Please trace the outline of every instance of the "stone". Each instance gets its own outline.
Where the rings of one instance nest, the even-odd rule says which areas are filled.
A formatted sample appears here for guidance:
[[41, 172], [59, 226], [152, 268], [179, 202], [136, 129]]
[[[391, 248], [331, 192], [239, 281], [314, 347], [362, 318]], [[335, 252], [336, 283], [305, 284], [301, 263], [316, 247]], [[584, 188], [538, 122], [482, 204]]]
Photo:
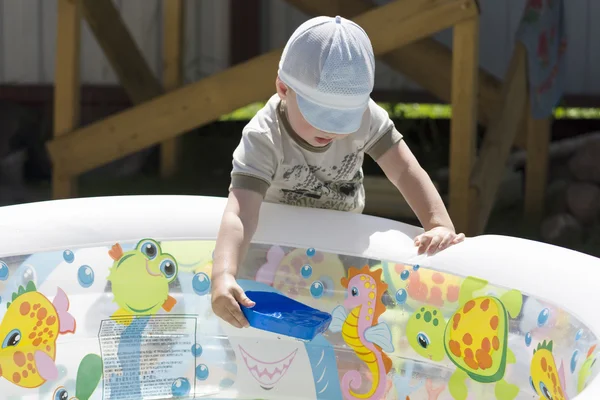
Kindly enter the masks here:
[[573, 175], [577, 180], [596, 183], [600, 184], [600, 140], [593, 140], [578, 149], [569, 161], [569, 169]]
[[594, 184], [585, 182], [573, 182], [568, 186], [566, 194], [567, 205], [570, 212], [578, 221], [586, 225], [595, 222], [599, 214], [600, 208], [600, 187]]
[[542, 222], [541, 229], [541, 237], [546, 242], [567, 247], [572, 247], [581, 243], [583, 239], [583, 227], [577, 220], [575, 217], [567, 213], [561, 213], [548, 217]]

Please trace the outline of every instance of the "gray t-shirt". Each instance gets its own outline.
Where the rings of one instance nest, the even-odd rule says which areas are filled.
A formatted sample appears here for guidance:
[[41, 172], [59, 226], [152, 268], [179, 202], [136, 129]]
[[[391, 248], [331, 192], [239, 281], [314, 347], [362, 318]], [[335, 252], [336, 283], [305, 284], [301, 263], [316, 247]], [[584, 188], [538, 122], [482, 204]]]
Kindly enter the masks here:
[[362, 120], [359, 130], [344, 138], [335, 140], [324, 147], [314, 147], [303, 140], [292, 129], [286, 116], [285, 104], [276, 93], [243, 129], [241, 141], [233, 154], [233, 168], [231, 174], [231, 188], [242, 188], [255, 191], [263, 195], [265, 201], [290, 205], [330, 209], [360, 213], [364, 209], [365, 201], [362, 166], [365, 152], [376, 160], [390, 148], [401, 140], [402, 136], [395, 128], [387, 112], [371, 100]]

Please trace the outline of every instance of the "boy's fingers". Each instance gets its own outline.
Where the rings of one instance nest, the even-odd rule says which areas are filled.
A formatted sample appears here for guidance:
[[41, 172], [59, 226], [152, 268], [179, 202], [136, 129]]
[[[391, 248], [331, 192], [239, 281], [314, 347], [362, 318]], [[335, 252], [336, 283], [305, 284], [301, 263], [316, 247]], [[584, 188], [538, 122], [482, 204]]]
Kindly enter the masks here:
[[452, 243], [454, 239], [454, 235], [451, 233], [449, 233], [445, 235], [443, 239], [439, 245], [439, 249], [442, 250], [446, 248]]
[[425, 252], [429, 245], [431, 241], [431, 238], [427, 236], [426, 236], [422, 238], [422, 239], [419, 246], [419, 254], [421, 254]]
[[240, 328], [249, 326], [249, 324], [244, 315], [239, 307], [236, 302], [236, 308], [238, 309], [229, 308], [228, 310], [239, 325]]
[[234, 317], [232, 313], [227, 309], [222, 317], [222, 319], [229, 323], [231, 325], [237, 328], [241, 328], [243, 327], [238, 320]]
[[252, 307], [256, 304], [252, 300], [248, 298], [243, 290], [239, 287], [237, 287], [232, 290], [234, 297], [238, 302], [247, 307]]
[[430, 244], [427, 249], [427, 253], [431, 255], [435, 253], [437, 251], [442, 239], [440, 236], [434, 236], [431, 241]]
[[460, 233], [454, 238], [453, 243], [455, 244], [461, 242], [465, 239], [465, 235], [462, 233]]

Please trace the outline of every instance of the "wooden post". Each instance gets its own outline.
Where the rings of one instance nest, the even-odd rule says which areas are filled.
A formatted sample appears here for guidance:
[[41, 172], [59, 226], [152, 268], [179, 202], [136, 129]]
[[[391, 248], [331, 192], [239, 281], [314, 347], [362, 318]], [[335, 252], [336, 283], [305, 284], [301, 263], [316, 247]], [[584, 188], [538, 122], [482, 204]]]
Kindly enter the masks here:
[[470, 197], [471, 216], [469, 230], [469, 235], [478, 235], [483, 233], [497, 197], [497, 193], [504, 175], [508, 158], [517, 133], [523, 124], [523, 117], [527, 100], [527, 55], [524, 46], [517, 42], [507, 74], [502, 96], [503, 100], [499, 107], [497, 116], [491, 123], [485, 134], [477, 159], [473, 166], [470, 181], [471, 188]]
[[551, 118], [537, 119], [532, 118], [530, 110], [530, 102], [527, 103], [525, 119], [526, 133], [526, 155], [527, 159], [526, 164], [525, 199], [525, 219], [528, 225], [537, 226], [541, 223], [544, 213], [544, 207], [548, 173], [549, 157], [549, 144], [551, 137]]
[[[54, 98], [54, 124], [53, 129], [55, 138], [68, 134], [76, 128], [79, 123], [80, 111], [80, 27], [81, 18], [79, 2], [70, 0], [58, 0], [57, 7], [58, 20], [57, 25], [57, 32]], [[53, 183], [52, 187], [54, 199], [68, 198], [77, 195], [76, 178], [64, 171], [64, 165], [59, 162], [53, 164]]]
[[475, 17], [469, 20], [461, 22], [454, 26], [453, 41], [452, 90], [452, 114], [450, 148], [449, 199], [449, 211], [456, 229], [461, 232], [469, 233], [470, 203], [470, 177], [476, 150], [478, 85], [479, 57], [478, 51], [479, 43], [479, 18]]
[[[184, 4], [183, 0], [163, 0], [164, 31], [163, 46], [163, 78], [165, 91], [170, 91], [180, 87], [183, 83], [183, 44]], [[161, 159], [160, 164], [161, 176], [164, 178], [171, 177], [177, 172], [180, 153], [180, 147], [179, 136], [162, 142], [161, 147]]]

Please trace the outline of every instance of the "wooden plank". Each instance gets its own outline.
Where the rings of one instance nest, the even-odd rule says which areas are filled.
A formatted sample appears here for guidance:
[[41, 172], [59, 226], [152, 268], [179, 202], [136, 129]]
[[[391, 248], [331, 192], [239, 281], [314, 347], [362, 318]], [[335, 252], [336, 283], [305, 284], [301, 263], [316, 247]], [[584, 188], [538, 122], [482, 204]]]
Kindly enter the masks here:
[[84, 17], [88, 23], [95, 37], [123, 86], [134, 104], [142, 103], [163, 93], [163, 88], [152, 72], [138, 46], [130, 34], [119, 12], [111, 0], [80, 0]]
[[[412, 80], [443, 101], [449, 103], [451, 102], [452, 51], [436, 40], [429, 38], [425, 38], [405, 45], [381, 56], [381, 60], [397, 71]], [[339, 14], [351, 18], [378, 7], [373, 0], [344, 0], [342, 10], [337, 1], [307, 0], [285, 0], [299, 10], [310, 15], [334, 15]], [[479, 95], [478, 108], [478, 119], [485, 127], [496, 113], [501, 99], [502, 83], [496, 77], [481, 68], [478, 74]]]
[[[54, 140], [47, 145], [53, 160], [64, 161], [70, 173], [79, 174], [176, 136], [184, 132], [215, 120], [222, 115], [253, 102], [266, 99], [273, 93], [273, 83], [282, 49], [278, 49], [187, 86], [140, 105], [122, 113], [82, 128], [67, 137]], [[463, 1], [451, 0], [438, 4], [423, 0], [398, 0], [355, 18], [356, 22], [372, 31], [371, 39], [376, 56], [418, 38], [413, 30], [427, 35], [426, 29], [417, 29], [415, 25], [438, 26], [478, 14], [473, 8], [462, 9]], [[405, 7], [410, 1], [420, 6]], [[380, 25], [386, 27], [380, 32], [375, 29]]]
[[[525, 219], [530, 226], [539, 226], [542, 220], [544, 213], [544, 207], [548, 176], [549, 158], [549, 146], [551, 134], [551, 118], [539, 119], [532, 118], [531, 113], [527, 112], [525, 116], [526, 134], [527, 141], [526, 154], [527, 159], [526, 164], [525, 195]], [[530, 103], [527, 102], [526, 110], [530, 111]]]
[[[81, 16], [78, 2], [67, 0], [57, 0], [58, 13], [56, 54], [55, 63], [54, 114], [53, 129], [54, 137], [59, 138], [73, 131], [79, 123], [80, 113], [80, 36]], [[65, 173], [64, 163], [55, 162], [53, 166], [53, 199], [69, 198], [77, 195], [76, 179], [71, 174]]]
[[[163, 0], [163, 7], [163, 79], [165, 90], [168, 91], [178, 88], [183, 84], [183, 50], [184, 0]], [[160, 161], [160, 165], [161, 177], [166, 178], [171, 177], [177, 172], [180, 153], [180, 147], [179, 138], [173, 138], [165, 141], [161, 144]]]
[[479, 60], [478, 54], [479, 42], [479, 18], [475, 18], [458, 24], [454, 27], [453, 38], [454, 55], [452, 69], [452, 112], [450, 148], [449, 175], [449, 212], [457, 231], [469, 234], [469, 220], [472, 213], [469, 191], [469, 180], [475, 156], [477, 129], [477, 99], [478, 89], [477, 80]]
[[371, 10], [353, 19], [368, 33], [374, 49], [377, 54], [384, 54], [399, 47], [431, 35], [439, 31], [453, 26], [461, 21], [469, 20], [478, 16], [478, 10], [474, 2], [462, 0], [433, 1], [429, 0], [397, 0]]
[[471, 192], [472, 208], [475, 214], [471, 222], [469, 233], [474, 235], [483, 233], [493, 207], [499, 185], [503, 175], [510, 151], [517, 132], [522, 125], [527, 98], [527, 73], [526, 64], [527, 60], [526, 51], [522, 44], [517, 43], [506, 78], [507, 84], [504, 91], [504, 100], [498, 116], [487, 131], [483, 141], [479, 156], [473, 168], [471, 179]]

